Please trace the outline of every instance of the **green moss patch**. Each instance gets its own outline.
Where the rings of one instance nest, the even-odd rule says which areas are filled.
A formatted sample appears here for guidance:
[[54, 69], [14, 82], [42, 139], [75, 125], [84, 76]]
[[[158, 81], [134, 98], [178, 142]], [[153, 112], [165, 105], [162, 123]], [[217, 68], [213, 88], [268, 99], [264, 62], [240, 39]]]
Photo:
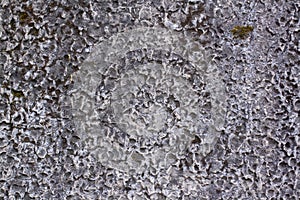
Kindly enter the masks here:
[[253, 26], [249, 26], [249, 25], [247, 26], [235, 26], [231, 31], [231, 32], [235, 38], [245, 39], [254, 29]]
[[21, 91], [12, 90], [13, 97], [14, 96], [20, 98], [24, 97], [24, 93]]

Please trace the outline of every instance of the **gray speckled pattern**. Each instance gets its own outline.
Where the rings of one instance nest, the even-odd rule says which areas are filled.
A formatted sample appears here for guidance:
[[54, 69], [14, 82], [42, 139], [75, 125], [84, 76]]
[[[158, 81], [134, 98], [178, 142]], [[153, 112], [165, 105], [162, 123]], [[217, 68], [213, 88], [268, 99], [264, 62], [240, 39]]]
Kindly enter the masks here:
[[[224, 126], [226, 100], [224, 84], [218, 74], [218, 69], [212, 62], [202, 46], [191, 37], [172, 31], [156, 28], [137, 28], [111, 37], [108, 41], [102, 42], [93, 49], [93, 53], [88, 57], [74, 77], [74, 92], [72, 93], [71, 104], [74, 111], [74, 122], [86, 143], [87, 148], [96, 149], [95, 153], [101, 163], [125, 171], [131, 170], [142, 171], [147, 170], [151, 167], [166, 169], [176, 162], [186, 152], [188, 147], [195, 138], [201, 140], [198, 150], [199, 154], [205, 155], [210, 152]], [[111, 141], [110, 134], [117, 135], [120, 139]], [[137, 144], [136, 148], [131, 146], [129, 140], [135, 140]], [[127, 53], [131, 59], [120, 59]], [[183, 60], [177, 55], [183, 55], [189, 62]]]
[[[0, 199], [109, 199], [113, 200], [140, 199], [182, 199], [186, 200], [223, 199], [263, 200], [272, 199], [299, 199], [300, 193], [299, 171], [300, 149], [299, 131], [300, 123], [300, 85], [299, 2], [295, 0], [255, 0], [251, 1], [217, 0], [83, 0], [1, 0], [0, 6]], [[194, 69], [175, 76], [173, 71], [164, 70], [158, 77], [162, 80], [169, 77], [180, 84], [179, 91], [168, 92], [168, 87], [158, 86], [159, 79], [148, 79], [149, 84], [141, 86], [144, 72], [148, 70], [159, 73], [157, 69], [162, 66], [171, 69]], [[180, 119], [191, 127], [202, 127], [188, 137], [178, 132], [166, 136], [164, 143], [154, 139], [159, 126], [167, 129], [174, 125], [179, 127]], [[85, 85], [84, 68], [94, 55], [110, 69], [99, 77], [93, 72], [90, 77], [98, 77], [92, 84]], [[82, 106], [95, 106], [94, 115], [80, 114], [74, 103], [76, 91], [91, 91], [82, 95], [82, 99], [90, 95], [91, 103]], [[191, 116], [203, 119], [195, 122], [178, 112], [170, 116], [170, 109], [177, 110], [182, 105], [191, 106], [198, 95], [203, 97], [195, 103], [200, 111]], [[178, 45], [188, 53], [199, 50], [201, 64], [194, 64], [196, 58], [168, 47]], [[156, 158], [147, 153], [166, 149], [176, 153], [167, 159], [160, 157]], [[101, 124], [96, 133], [97, 139], [93, 139], [88, 129], [81, 129], [79, 124], [89, 124], [94, 128]], [[247, 34], [240, 33], [240, 38], [232, 32], [242, 26], [254, 28]], [[135, 34], [141, 36], [132, 41], [142, 41], [140, 45], [134, 44], [132, 49], [125, 49]], [[118, 167], [117, 149], [130, 157], [122, 157], [123, 165]], [[122, 112], [127, 105], [132, 106], [131, 112], [137, 114], [129, 117]], [[213, 66], [214, 72], [199, 71], [199, 67]], [[122, 69], [119, 78], [114, 79], [114, 69]], [[107, 158], [99, 158], [99, 150], [109, 153]], [[151, 43], [147, 38], [170, 38]], [[134, 98], [130, 93], [130, 89], [140, 89]], [[144, 30], [152, 30], [152, 36], [143, 36]], [[109, 128], [105, 125], [116, 122], [122, 125]], [[179, 135], [184, 137], [173, 144], [172, 138]], [[181, 39], [197, 44], [195, 49]], [[106, 150], [101, 149], [101, 142], [109, 144]], [[214, 108], [223, 109], [220, 115], [215, 114]], [[207, 139], [211, 139], [207, 147], [208, 151], [203, 152]], [[154, 86], [166, 93], [160, 96]], [[184, 140], [181, 150], [175, 146]], [[167, 124], [163, 124], [156, 115], [166, 120]], [[146, 127], [145, 135], [141, 134], [142, 126]], [[96, 64], [94, 69], [107, 69]], [[194, 81], [188, 79], [197, 72]], [[184, 90], [186, 95], [181, 96], [180, 90]], [[206, 124], [211, 124], [210, 129], [205, 129]], [[162, 130], [158, 136], [165, 137]], [[103, 55], [96, 54], [99, 48]], [[178, 43], [172, 39], [181, 38]], [[116, 99], [123, 99], [122, 104]], [[204, 77], [211, 73], [216, 75]], [[124, 99], [122, 93], [128, 94]]]

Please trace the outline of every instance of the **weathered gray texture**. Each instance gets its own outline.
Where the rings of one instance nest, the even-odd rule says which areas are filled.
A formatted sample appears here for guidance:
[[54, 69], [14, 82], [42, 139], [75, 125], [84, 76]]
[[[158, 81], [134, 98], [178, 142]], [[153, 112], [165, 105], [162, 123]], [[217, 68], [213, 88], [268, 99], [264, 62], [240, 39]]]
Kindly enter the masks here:
[[[299, 132], [300, 122], [299, 118], [300, 104], [299, 78], [300, 74], [299, 59], [300, 46], [299, 41], [299, 1], [291, 1], [241, 1], [203, 0], [175, 1], [171, 0], [157, 1], [138, 0], [134, 1], [45, 1], [37, 0], [33, 1], [1, 0], [0, 53], [0, 198], [7, 199], [251, 199], [298, 199], [300, 195], [299, 169], [300, 149]], [[82, 133], [76, 131], [76, 122], [72, 118], [72, 106], [68, 103], [74, 88], [72, 75], [76, 73], [95, 45], [103, 43], [123, 32], [129, 31], [137, 27], [148, 27], [176, 31], [197, 42], [212, 56], [224, 83], [227, 99], [226, 114], [224, 128], [217, 140], [213, 150], [203, 158], [203, 154], [199, 154], [200, 139], [193, 140], [185, 152], [170, 168], [156, 169], [152, 167], [141, 174], [132, 171], [123, 172], [104, 165], [91, 154], [90, 146], [83, 142]], [[253, 32], [243, 39], [233, 37], [231, 30], [238, 25], [246, 25], [253, 26]], [[112, 141], [119, 139], [116, 135], [110, 135]], [[127, 51], [120, 59], [129, 55]]]
[[[82, 133], [81, 137], [88, 149], [104, 164], [122, 171], [132, 170], [142, 172], [152, 167], [165, 170], [177, 162], [180, 157], [185, 155], [188, 148], [196, 138], [200, 139], [198, 152], [204, 156], [209, 153], [216, 142], [224, 124], [226, 109], [225, 103], [226, 99], [224, 84], [219, 76], [218, 69], [205, 50], [194, 38], [172, 31], [159, 28], [147, 28], [143, 27], [117, 34], [106, 41], [102, 42], [93, 49], [93, 53], [89, 56], [74, 75], [74, 86], [70, 102], [74, 115], [73, 119], [77, 132]], [[130, 144], [130, 140], [136, 141], [135, 148]], [[118, 137], [111, 140], [110, 134]], [[188, 62], [181, 58], [181, 54]]]

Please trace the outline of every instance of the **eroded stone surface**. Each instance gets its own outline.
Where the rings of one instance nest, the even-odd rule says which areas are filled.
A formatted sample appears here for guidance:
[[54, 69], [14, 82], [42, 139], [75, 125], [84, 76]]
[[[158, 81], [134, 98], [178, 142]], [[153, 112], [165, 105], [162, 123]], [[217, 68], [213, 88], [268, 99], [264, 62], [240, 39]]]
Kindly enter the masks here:
[[[247, 1], [199, 0], [177, 1], [170, 0], [158, 1], [137, 0], [123, 1], [58, 1], [38, 0], [32, 1], [2, 0], [0, 8], [1, 17], [0, 36], [0, 199], [173, 199], [273, 199], [296, 199], [300, 196], [299, 175], [299, 92], [299, 3], [295, 1], [280, 0], [272, 1]], [[201, 145], [200, 137], [195, 137], [181, 157], [174, 159], [174, 163], [167, 169], [150, 167], [141, 174], [121, 171], [102, 164], [91, 155], [90, 145], [82, 145], [83, 138], [80, 132], [76, 131], [72, 116], [72, 106], [68, 104], [73, 79], [72, 74], [77, 71], [96, 45], [112, 37], [138, 27], [149, 27], [175, 31], [189, 38], [194, 38], [212, 57], [224, 82], [227, 96], [227, 108], [225, 128], [211, 152], [204, 157], [198, 150]], [[237, 26], [251, 26], [254, 30], [243, 39], [235, 38], [230, 31]], [[110, 135], [112, 141], [122, 143], [120, 135]], [[100, 86], [94, 97], [102, 97]], [[135, 148], [136, 141], [129, 140], [131, 147]], [[128, 50], [117, 59], [126, 58]], [[133, 153], [132, 158], [140, 159], [140, 155]], [[151, 139], [143, 142], [152, 146]], [[189, 61], [183, 54], [176, 54]], [[112, 88], [109, 79], [107, 83]]]
[[[215, 65], [211, 62], [210, 58], [199, 43], [190, 38], [175, 32], [157, 28], [139, 28], [118, 34], [108, 40], [101, 43], [93, 49], [93, 52], [82, 65], [80, 70], [73, 76], [75, 85], [71, 100], [74, 112], [74, 119], [77, 129], [88, 142], [86, 147], [97, 151], [93, 152], [103, 163], [121, 170], [146, 170], [151, 166], [165, 168], [174, 163], [180, 156], [184, 156], [185, 152], [195, 137], [199, 137], [201, 141], [199, 151], [203, 156], [210, 152], [224, 123], [225, 107], [224, 100], [226, 99], [224, 87]], [[136, 141], [135, 148], [130, 147], [129, 143], [130, 139]], [[110, 135], [116, 135], [112, 141]], [[149, 141], [147, 145], [143, 140]], [[187, 58], [184, 60], [180, 55]], [[94, 140], [93, 144], [89, 140]], [[118, 140], [123, 140], [119, 144]]]

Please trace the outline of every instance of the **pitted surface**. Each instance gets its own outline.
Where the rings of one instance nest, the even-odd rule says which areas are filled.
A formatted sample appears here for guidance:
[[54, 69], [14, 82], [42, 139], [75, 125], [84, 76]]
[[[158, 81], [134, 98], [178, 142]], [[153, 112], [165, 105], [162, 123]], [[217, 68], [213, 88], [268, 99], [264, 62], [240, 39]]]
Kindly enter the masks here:
[[[300, 93], [299, 86], [300, 75], [299, 62], [299, 14], [300, 6], [298, 1], [276, 0], [272, 1], [194, 0], [162, 0], [98, 1], [2, 0], [0, 4], [0, 157], [0, 199], [171, 199], [289, 199], [299, 199], [300, 194], [299, 175], [299, 126]], [[172, 63], [185, 68], [184, 63], [193, 67], [214, 65], [217, 76], [205, 77], [205, 70], [199, 72], [199, 78], [204, 84], [200, 91], [212, 91], [207, 98], [199, 97], [200, 112], [197, 117], [201, 118], [219, 129], [207, 135], [203, 132], [193, 135], [192, 139], [183, 139], [188, 143], [178, 157], [170, 157], [170, 165], [158, 167], [136, 151], [144, 144], [143, 153], [160, 149], [165, 150], [168, 144], [159, 149], [152, 137], [162, 124], [157, 118], [146, 118], [133, 126], [131, 122], [149, 112], [168, 120], [169, 111], [161, 108], [168, 108], [168, 103], [154, 103], [154, 107], [144, 108], [151, 99], [148, 90], [157, 95], [157, 91], [148, 87], [143, 88], [132, 80], [140, 79], [145, 69], [169, 66], [167, 60], [173, 56], [179, 58]], [[105, 131], [98, 141], [86, 138], [88, 131], [78, 131], [78, 120], [74, 120], [74, 111], [70, 101], [71, 95], [79, 82], [77, 78], [88, 58], [97, 54], [94, 50], [102, 44], [103, 52], [118, 52], [105, 57], [106, 68], [94, 66], [98, 69], [129, 67], [119, 75], [119, 81], [112, 80], [114, 71], [107, 71], [109, 79], [97, 79], [90, 88], [91, 101], [96, 109], [92, 109], [96, 124], [102, 119], [102, 130], [106, 130], [105, 122], [113, 119], [102, 110], [113, 99], [119, 98], [119, 93], [126, 89], [121, 80], [128, 80], [130, 88], [140, 87], [141, 93], [124, 97], [124, 105], [134, 105], [136, 116], [126, 119], [129, 125]], [[152, 51], [157, 51], [157, 46], [143, 48], [140, 44], [131, 49], [123, 49], [129, 42], [124, 37], [131, 31], [160, 30], [170, 34], [165, 38], [176, 38], [179, 34], [184, 41], [169, 40], [153, 41], [156, 45], [181, 43], [185, 41], [194, 41], [211, 62], [196, 65], [193, 56], [163, 46], [158, 50], [168, 55], [168, 59], [159, 56], [149, 57]], [[124, 151], [126, 143], [132, 159], [145, 162], [144, 169], [125, 170], [97, 157], [99, 141], [106, 141], [110, 146], [107, 150]], [[193, 97], [199, 95], [187, 77], [181, 76], [176, 77], [172, 71], [169, 77], [181, 83], [179, 89]], [[217, 123], [218, 119], [205, 114], [213, 112], [213, 103], [207, 107], [205, 100], [215, 101], [216, 106], [226, 102], [225, 123]], [[184, 104], [176, 91], [167, 91], [165, 97], [174, 100], [170, 107]], [[213, 78], [223, 83], [226, 99], [212, 95], [223, 94], [214, 90]], [[203, 140], [212, 133], [218, 133], [209, 143], [212, 151], [203, 154]], [[149, 130], [143, 135], [129, 131], [148, 123]], [[113, 48], [106, 46], [114, 38], [124, 38], [116, 41]], [[189, 52], [195, 52], [194, 47], [181, 44]], [[118, 115], [117, 122], [124, 121], [124, 115]], [[130, 168], [143, 166], [136, 161]], [[239, 27], [247, 27], [246, 32], [239, 31]], [[114, 101], [111, 108], [115, 108], [119, 101]], [[117, 92], [105, 93], [106, 89]], [[169, 75], [164, 70], [164, 78]], [[123, 138], [129, 138], [127, 144]], [[117, 156], [115, 152], [108, 156]], [[95, 125], [90, 121], [90, 128]], [[137, 41], [147, 37], [141, 36]]]
[[[172, 31], [155, 28], [139, 28], [118, 34], [96, 46], [93, 51], [74, 76], [74, 91], [71, 98], [71, 102], [74, 112], [74, 120], [78, 131], [87, 142], [87, 146], [94, 150], [96, 155], [102, 163], [121, 170], [147, 170], [149, 166], [165, 168], [175, 163], [177, 158], [184, 155], [192, 140], [197, 136], [202, 141], [198, 151], [204, 156], [210, 152], [218, 137], [220, 131], [224, 124], [225, 106], [225, 95], [224, 86], [218, 74], [217, 68], [210, 59], [207, 52], [193, 39]], [[123, 142], [119, 144], [109, 138], [109, 132], [122, 138]], [[129, 144], [130, 139], [144, 144], [132, 148]], [[183, 59], [180, 55], [185, 56], [188, 60]]]

